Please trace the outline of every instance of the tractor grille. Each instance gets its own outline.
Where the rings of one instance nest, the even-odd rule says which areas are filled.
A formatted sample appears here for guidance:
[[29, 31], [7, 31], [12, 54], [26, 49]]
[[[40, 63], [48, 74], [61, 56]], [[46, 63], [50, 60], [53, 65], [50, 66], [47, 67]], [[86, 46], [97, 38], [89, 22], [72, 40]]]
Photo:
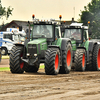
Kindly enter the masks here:
[[28, 44], [28, 53], [30, 53], [32, 55], [36, 53], [37, 53], [37, 48], [36, 44]]

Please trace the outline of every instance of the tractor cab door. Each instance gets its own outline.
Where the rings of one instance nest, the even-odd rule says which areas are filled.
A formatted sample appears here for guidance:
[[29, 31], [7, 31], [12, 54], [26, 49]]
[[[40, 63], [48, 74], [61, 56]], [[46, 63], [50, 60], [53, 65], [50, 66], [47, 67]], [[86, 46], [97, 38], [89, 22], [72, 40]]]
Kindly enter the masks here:
[[83, 33], [83, 42], [89, 40], [88, 30], [84, 30]]
[[61, 38], [61, 34], [60, 27], [56, 27], [55, 30], [55, 38]]
[[61, 32], [59, 27], [56, 27], [55, 30], [55, 39], [54, 44], [56, 44], [58, 39], [61, 38]]

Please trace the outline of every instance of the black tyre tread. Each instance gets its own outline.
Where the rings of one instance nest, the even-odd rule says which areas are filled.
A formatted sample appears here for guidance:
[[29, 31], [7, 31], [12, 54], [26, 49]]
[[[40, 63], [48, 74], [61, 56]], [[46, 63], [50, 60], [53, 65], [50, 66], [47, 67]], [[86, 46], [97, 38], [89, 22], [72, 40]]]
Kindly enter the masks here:
[[15, 70], [13, 69], [14, 63], [14, 52], [16, 49], [16, 47], [14, 45], [11, 50], [9, 62], [11, 62], [9, 64], [11, 68], [11, 70]]
[[[54, 75], [58, 74], [59, 71], [56, 71], [54, 65], [55, 67], [55, 56], [58, 51], [59, 53], [59, 49], [57, 48], [51, 48], [47, 49], [47, 51], [45, 53], [45, 73], [48, 75]], [[59, 59], [60, 57], [60, 52], [59, 54]], [[60, 63], [60, 58], [59, 61]], [[58, 68], [58, 70], [59, 70], [59, 69]]]
[[100, 45], [98, 44], [97, 43], [94, 47], [93, 52], [93, 58], [92, 63], [93, 61], [93, 64], [92, 68], [93, 66], [93, 71], [99, 71], [100, 69], [99, 70], [97, 62], [98, 50], [100, 49]]
[[10, 71], [13, 73], [23, 73], [24, 71], [24, 70], [20, 68], [20, 58], [21, 60], [20, 55], [23, 50], [23, 47], [15, 46], [14, 46], [11, 51], [10, 56]]
[[90, 52], [89, 55], [89, 60], [86, 64], [86, 71], [93, 71], [92, 60], [92, 52]]
[[[72, 56], [71, 56], [71, 63], [70, 66], [67, 66], [67, 64], [66, 64], [66, 56], [67, 56], [67, 52], [70, 49], [71, 52], [72, 52], [72, 47], [71, 47], [71, 44], [69, 43], [66, 44], [66, 50], [64, 50], [62, 51], [62, 66], [60, 66], [60, 70], [59, 71], [60, 74], [68, 74], [70, 71], [71, 70], [71, 65], [72, 65]], [[72, 54], [72, 53], [71, 54]]]
[[[77, 49], [75, 55], [75, 61], [74, 59], [75, 65], [75, 70], [78, 71], [85, 71], [86, 63], [86, 53], [84, 49]], [[85, 65], [83, 69], [82, 65], [82, 61], [83, 55], [85, 52]]]

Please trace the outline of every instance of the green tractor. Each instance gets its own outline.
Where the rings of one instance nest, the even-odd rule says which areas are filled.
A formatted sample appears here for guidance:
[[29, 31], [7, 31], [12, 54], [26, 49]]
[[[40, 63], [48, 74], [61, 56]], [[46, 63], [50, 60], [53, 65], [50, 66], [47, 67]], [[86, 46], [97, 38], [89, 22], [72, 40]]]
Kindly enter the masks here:
[[92, 40], [92, 38], [90, 41], [89, 36], [89, 35], [93, 34], [91, 33], [91, 29], [90, 31], [87, 26], [83, 26], [82, 23], [72, 23], [71, 25], [67, 26], [63, 25], [65, 26], [61, 26], [62, 33], [62, 37], [65, 38], [69, 38], [71, 39], [72, 47], [73, 54], [71, 55], [73, 55], [72, 59], [73, 57], [72, 65], [72, 69], [75, 69], [77, 71], [86, 71], [84, 70], [93, 71], [99, 71], [100, 69], [100, 40], [95, 40], [97, 39]]
[[14, 44], [16, 45], [12, 48], [10, 56], [10, 71], [13, 73], [23, 73], [24, 71], [27, 72], [37, 72], [39, 68], [41, 62], [45, 64], [45, 73], [48, 75], [57, 75], [59, 73], [64, 74], [68, 74], [70, 72], [72, 64], [72, 51], [71, 40], [66, 38], [61, 38], [61, 33], [59, 25], [57, 22], [51, 20], [49, 21], [43, 21], [35, 20], [34, 20], [32, 25], [31, 23], [32, 30], [31, 35], [29, 32], [29, 38], [25, 40], [25, 41], [24, 45], [20, 44]]

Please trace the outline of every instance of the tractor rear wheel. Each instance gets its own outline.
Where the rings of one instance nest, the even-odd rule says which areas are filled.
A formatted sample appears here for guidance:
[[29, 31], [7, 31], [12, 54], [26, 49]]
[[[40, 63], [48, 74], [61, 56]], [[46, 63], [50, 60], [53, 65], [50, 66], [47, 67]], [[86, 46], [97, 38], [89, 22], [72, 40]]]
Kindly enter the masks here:
[[86, 66], [86, 71], [93, 71], [92, 62], [92, 52], [90, 52], [89, 55], [89, 61], [87, 61]]
[[74, 58], [75, 66], [75, 70], [78, 71], [85, 71], [86, 65], [86, 51], [83, 49], [77, 49], [75, 55], [75, 60]]
[[37, 64], [33, 66], [31, 66], [25, 63], [24, 70], [26, 72], [37, 72], [39, 68], [39, 64]]
[[57, 75], [59, 72], [60, 58], [60, 53], [58, 48], [51, 48], [47, 49], [47, 51], [45, 53], [45, 73], [48, 75]]
[[60, 66], [60, 68], [59, 73], [62, 74], [68, 74], [70, 72], [72, 63], [72, 51], [71, 44], [69, 43], [67, 44], [66, 45], [66, 49], [62, 51], [62, 66]]
[[93, 71], [99, 71], [100, 69], [100, 44], [96, 44], [94, 47], [93, 52]]
[[11, 51], [10, 58], [10, 71], [13, 73], [23, 73], [24, 72], [23, 67], [24, 67], [24, 63], [21, 59], [21, 58], [23, 55], [23, 47], [15, 46], [14, 46]]

